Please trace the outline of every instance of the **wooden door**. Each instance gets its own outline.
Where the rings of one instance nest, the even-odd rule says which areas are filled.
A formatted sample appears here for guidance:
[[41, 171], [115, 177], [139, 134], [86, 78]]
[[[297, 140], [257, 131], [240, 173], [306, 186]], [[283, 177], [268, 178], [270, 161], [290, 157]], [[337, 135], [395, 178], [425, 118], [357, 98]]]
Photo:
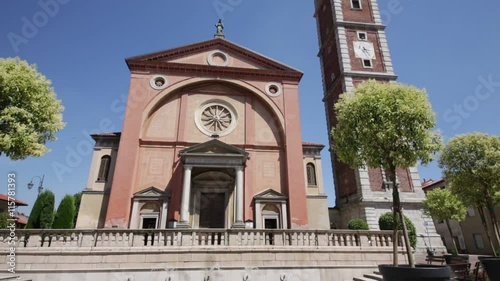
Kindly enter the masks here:
[[226, 207], [225, 200], [225, 193], [201, 193], [200, 204], [200, 209], [199, 228], [225, 228], [225, 211]]

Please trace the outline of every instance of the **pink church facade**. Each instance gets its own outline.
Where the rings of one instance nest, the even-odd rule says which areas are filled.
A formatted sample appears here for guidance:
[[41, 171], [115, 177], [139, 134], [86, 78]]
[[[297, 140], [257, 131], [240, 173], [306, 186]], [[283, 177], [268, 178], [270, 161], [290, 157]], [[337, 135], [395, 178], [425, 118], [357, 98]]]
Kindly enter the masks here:
[[324, 145], [303, 142], [301, 136], [298, 87], [302, 72], [221, 38], [210, 40], [178, 48], [126, 59], [131, 73], [129, 95], [122, 133], [93, 134], [96, 144], [86, 188], [83, 193], [77, 228], [282, 228], [329, 229], [328, 207], [322, 179], [320, 152]]

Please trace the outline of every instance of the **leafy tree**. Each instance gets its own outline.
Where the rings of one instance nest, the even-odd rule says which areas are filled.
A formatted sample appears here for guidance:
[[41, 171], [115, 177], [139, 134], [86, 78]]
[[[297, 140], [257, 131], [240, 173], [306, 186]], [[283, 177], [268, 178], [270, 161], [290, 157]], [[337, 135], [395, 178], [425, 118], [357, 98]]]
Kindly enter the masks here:
[[354, 218], [349, 221], [347, 227], [352, 230], [369, 230], [369, 227], [366, 221], [363, 220], [358, 218]]
[[8, 220], [12, 218], [10, 217], [9, 213], [5, 212], [4, 213], [0, 213], [0, 229], [4, 229], [5, 228], [9, 225]]
[[[462, 201], [468, 206], [476, 207], [481, 214], [486, 209], [492, 224], [497, 243], [500, 244], [500, 230], [497, 218], [493, 208], [498, 204], [500, 197], [500, 137], [479, 133], [469, 133], [471, 134], [460, 135], [450, 139], [440, 155], [439, 165], [443, 170], [445, 176], [451, 187], [451, 191]], [[483, 225], [487, 230], [487, 225], [483, 219]]]
[[467, 210], [466, 206], [453, 194], [447, 189], [434, 189], [426, 194], [427, 198], [422, 202], [427, 214], [436, 219], [445, 221], [450, 234], [452, 238], [453, 247], [456, 253], [458, 253], [457, 246], [453, 238], [452, 231], [449, 222], [450, 218], [451, 219], [459, 221], [463, 221], [465, 218]]
[[12, 160], [23, 159], [29, 156], [40, 156], [48, 152], [45, 142], [56, 140], [55, 133], [64, 127], [62, 120], [62, 114], [63, 108], [54, 91], [51, 87], [51, 83], [45, 76], [38, 72], [35, 65], [30, 65], [25, 61], [15, 58], [0, 58], [0, 155], [3, 153]]
[[39, 195], [36, 201], [30, 214], [26, 228], [29, 229], [50, 229], [52, 225], [54, 218], [54, 194], [50, 190], [46, 190]]
[[74, 228], [75, 205], [75, 199], [73, 195], [66, 195], [62, 200], [58, 207], [52, 227], [54, 229], [69, 229]]
[[[382, 214], [379, 220], [379, 228], [382, 230], [395, 230], [393, 229], [403, 230], [403, 224], [401, 224], [400, 218], [396, 216], [396, 228], [395, 226], [393, 213], [389, 212]], [[417, 244], [417, 235], [415, 226], [409, 218], [405, 216], [405, 225], [409, 232], [409, 237], [410, 247], [415, 248]]]
[[74, 194], [75, 210], [74, 223], [74, 227], [76, 226], [79, 210], [81, 201], [82, 193], [80, 192], [75, 194]]
[[[375, 168], [381, 167], [387, 171], [387, 177], [391, 183], [396, 183], [396, 168], [409, 168], [417, 165], [418, 160], [423, 164], [432, 161], [434, 152], [438, 151], [441, 147], [442, 143], [440, 135], [430, 131], [435, 127], [436, 121], [435, 115], [428, 100], [426, 92], [415, 87], [396, 83], [381, 83], [371, 80], [359, 85], [354, 93], [348, 93], [342, 94], [335, 106], [337, 123], [332, 132], [334, 152], [340, 160], [354, 168], [369, 166]], [[393, 215], [395, 221], [397, 216], [403, 217], [398, 186], [393, 184]], [[403, 233], [406, 244], [409, 263], [413, 267], [414, 263], [407, 230], [402, 219], [403, 225]], [[397, 254], [397, 240], [398, 230], [394, 228], [394, 265], [398, 265]]]

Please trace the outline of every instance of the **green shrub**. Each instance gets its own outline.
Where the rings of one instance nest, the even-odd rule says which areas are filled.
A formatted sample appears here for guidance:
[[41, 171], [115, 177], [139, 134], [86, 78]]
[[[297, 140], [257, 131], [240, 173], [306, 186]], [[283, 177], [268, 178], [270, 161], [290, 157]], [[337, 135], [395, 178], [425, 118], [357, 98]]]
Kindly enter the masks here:
[[39, 195], [36, 201], [30, 214], [26, 228], [29, 229], [50, 229], [52, 225], [54, 218], [54, 195], [51, 191], [47, 190]]
[[[380, 216], [379, 221], [379, 226], [380, 230], [394, 230], [393, 212], [387, 212]], [[410, 219], [405, 216], [405, 220], [409, 236], [410, 244], [412, 248], [415, 248], [417, 243], [417, 238], [416, 229], [414, 225], [411, 221]], [[402, 230], [402, 225], [399, 220], [399, 216], [397, 219], [397, 226], [399, 230]]]
[[78, 215], [81, 201], [82, 193], [80, 192], [75, 194], [74, 194], [75, 210], [74, 222], [74, 226], [76, 226]]
[[349, 221], [348, 226], [347, 224], [348, 229], [355, 230], [369, 230], [369, 227], [366, 221], [363, 220], [358, 218], [354, 218]]
[[69, 229], [74, 228], [75, 204], [75, 199], [73, 195], [66, 195], [62, 200], [57, 210], [52, 228], [55, 229]]
[[10, 214], [6, 212], [2, 213], [0, 213], [0, 229], [2, 229], [7, 228], [7, 227], [9, 224], [8, 220], [11, 219]]

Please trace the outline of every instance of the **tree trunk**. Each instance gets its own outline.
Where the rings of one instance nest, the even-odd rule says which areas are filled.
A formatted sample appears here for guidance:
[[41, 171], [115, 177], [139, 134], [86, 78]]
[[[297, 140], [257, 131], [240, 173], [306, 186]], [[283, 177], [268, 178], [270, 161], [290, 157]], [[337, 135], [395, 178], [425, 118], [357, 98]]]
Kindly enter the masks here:
[[[393, 264], [394, 266], [398, 266], [398, 244], [399, 238], [398, 240], [399, 235], [399, 231], [398, 231], [397, 227], [393, 227]], [[394, 226], [397, 219], [397, 212], [393, 210], [393, 218]], [[394, 192], [393, 194], [393, 200], [394, 198]]]
[[394, 237], [393, 236], [394, 242], [394, 252], [393, 254], [395, 258], [395, 264], [397, 267], [397, 241], [399, 240], [397, 228], [397, 214], [399, 214], [402, 226], [404, 239], [409, 263], [410, 267], [415, 267], [411, 246], [409, 242], [409, 238], [404, 217], [401, 206], [400, 197], [398, 189], [398, 186], [396, 182], [396, 167], [390, 167], [390, 173], [389, 178], [392, 183], [393, 193], [393, 205], [394, 211], [393, 209], [394, 215], [393, 217], [394, 221], [394, 229], [393, 233]]
[[487, 208], [494, 231], [497, 244], [498, 245], [500, 245], [500, 231], [497, 218], [495, 212], [493, 203], [491, 201], [491, 197], [489, 191], [486, 189], [485, 188], [486, 200]]
[[486, 218], [483, 207], [480, 204], [477, 209], [480, 215], [482, 224], [485, 231], [491, 248], [493, 252], [493, 255], [496, 256], [496, 251], [493, 243], [491, 237], [490, 233], [489, 228], [487, 225]]
[[460, 253], [458, 251], [458, 249], [456, 243], [453, 236], [452, 230], [450, 226], [449, 221], [447, 218], [445, 221], [451, 237], [452, 243], [454, 249], [456, 254]]

